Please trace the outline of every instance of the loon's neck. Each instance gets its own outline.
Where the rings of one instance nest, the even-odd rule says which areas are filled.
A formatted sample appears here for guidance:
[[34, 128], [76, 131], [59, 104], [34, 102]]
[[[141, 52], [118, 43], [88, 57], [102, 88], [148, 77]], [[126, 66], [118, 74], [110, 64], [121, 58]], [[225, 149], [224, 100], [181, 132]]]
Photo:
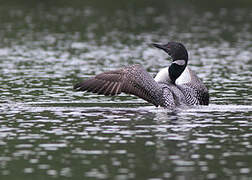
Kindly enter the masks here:
[[[168, 84], [172, 83], [171, 79], [170, 78], [169, 71], [169, 67], [167, 67], [162, 69], [157, 73], [157, 74], [154, 79], [156, 82], [160, 83], [164, 83]], [[186, 67], [180, 76], [175, 80], [175, 84], [178, 85], [184, 84], [190, 82], [191, 80], [191, 76], [189, 67]]]
[[168, 69], [169, 73], [169, 78], [171, 79], [171, 83], [175, 84], [176, 79], [182, 74], [185, 69], [187, 65], [187, 59], [183, 60], [177, 60], [173, 61], [171, 65], [170, 65]]

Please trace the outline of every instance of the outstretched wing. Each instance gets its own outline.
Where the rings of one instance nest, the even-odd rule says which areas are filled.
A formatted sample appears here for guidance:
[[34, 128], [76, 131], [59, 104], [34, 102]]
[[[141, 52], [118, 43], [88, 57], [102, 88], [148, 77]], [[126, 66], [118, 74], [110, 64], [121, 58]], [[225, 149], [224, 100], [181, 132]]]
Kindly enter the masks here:
[[142, 68], [142, 66], [137, 64], [120, 69], [106, 72], [99, 74], [92, 78], [86, 80], [75, 85], [74, 88], [79, 91], [86, 91], [106, 95], [116, 95], [122, 92], [135, 95], [155, 105], [156, 106], [160, 105], [162, 94], [162, 89], [157, 82], [155, 82], [152, 76]]

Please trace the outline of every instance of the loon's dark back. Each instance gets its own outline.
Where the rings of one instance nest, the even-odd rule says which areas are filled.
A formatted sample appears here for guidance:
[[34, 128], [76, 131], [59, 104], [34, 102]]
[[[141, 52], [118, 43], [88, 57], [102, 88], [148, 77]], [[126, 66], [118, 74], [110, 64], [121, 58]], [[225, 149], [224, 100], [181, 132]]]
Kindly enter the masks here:
[[[190, 105], [208, 105], [209, 103], [209, 93], [207, 88], [204, 83], [200, 80], [194, 71], [193, 71], [188, 67], [187, 66], [184, 73], [188, 73], [187, 74], [186, 76], [190, 76], [190, 81], [183, 83], [182, 84], [179, 80], [181, 79], [178, 79], [177, 84], [178, 88], [182, 91], [186, 98], [187, 103]], [[182, 72], [182, 76], [184, 75]]]

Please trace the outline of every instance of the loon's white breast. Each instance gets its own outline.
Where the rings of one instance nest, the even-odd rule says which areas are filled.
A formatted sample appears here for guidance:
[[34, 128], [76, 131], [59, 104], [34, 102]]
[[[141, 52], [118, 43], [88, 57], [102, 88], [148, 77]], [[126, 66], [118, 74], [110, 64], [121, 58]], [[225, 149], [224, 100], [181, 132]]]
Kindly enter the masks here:
[[[154, 78], [156, 82], [163, 83], [170, 83], [171, 81], [169, 76], [168, 69], [170, 67], [166, 67], [166, 68], [161, 69], [155, 77], [156, 78]], [[187, 83], [189, 83], [191, 80], [191, 75], [190, 71], [188, 67], [186, 67], [182, 74], [176, 79], [175, 84], [177, 85], [181, 85]]]
[[164, 68], [162, 68], [155, 77], [154, 80], [159, 83], [166, 83], [171, 82], [170, 77], [169, 79], [168, 67]]
[[176, 79], [175, 84], [180, 85], [191, 82], [191, 75], [190, 71], [188, 67], [186, 67], [182, 74]]

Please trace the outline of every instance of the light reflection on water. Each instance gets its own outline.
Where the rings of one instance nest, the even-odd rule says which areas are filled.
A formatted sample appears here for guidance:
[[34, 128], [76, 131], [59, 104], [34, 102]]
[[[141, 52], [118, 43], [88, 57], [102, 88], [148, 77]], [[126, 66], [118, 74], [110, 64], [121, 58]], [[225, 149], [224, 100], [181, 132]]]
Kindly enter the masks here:
[[[54, 178], [70, 177], [76, 179], [90, 178], [105, 179], [206, 179], [225, 178], [248, 179], [252, 176], [251, 149], [252, 112], [251, 71], [251, 12], [249, 8], [202, 9], [190, 4], [167, 3], [152, 5], [136, 4], [137, 8], [115, 4], [114, 7], [101, 7], [91, 4], [81, 7], [66, 7], [48, 6], [42, 3], [33, 9], [17, 8], [7, 5], [1, 6], [2, 14], [0, 36], [2, 40], [0, 47], [0, 90], [1, 94], [0, 101], [0, 177], [5, 179]], [[169, 40], [182, 41], [188, 47], [190, 58], [189, 65], [202, 78], [209, 88], [212, 100], [208, 107], [194, 107], [187, 109], [179, 109], [173, 112], [152, 106], [132, 96], [124, 95], [113, 97], [98, 96], [90, 93], [74, 92], [72, 88], [73, 84], [81, 79], [90, 77], [98, 73], [134, 63], [142, 64], [153, 75], [161, 68], [170, 64], [167, 55], [149, 46], [153, 42], [165, 42]], [[168, 4], [169, 10], [161, 7]]]
[[[128, 177], [130, 173], [132, 178], [136, 178], [133, 169], [141, 165], [136, 162], [137, 158], [142, 163], [153, 164], [152, 171], [163, 173], [162, 177], [171, 177], [173, 173], [186, 172], [193, 172], [199, 168], [202, 171], [209, 172], [208, 175], [217, 176], [215, 173], [209, 173], [216, 170], [209, 162], [211, 161], [222, 166], [232, 164], [224, 170], [227, 171], [232, 175], [237, 168], [232, 158], [233, 156], [240, 157], [252, 155], [247, 149], [251, 149], [252, 145], [250, 141], [251, 135], [250, 131], [252, 106], [219, 105], [213, 105], [187, 109], [174, 112], [137, 103], [121, 103], [119, 108], [117, 103], [94, 104], [76, 103], [71, 104], [67, 103], [38, 103], [40, 104], [33, 103], [29, 104], [17, 104], [13, 111], [6, 112], [5, 115], [9, 120], [5, 123], [1, 123], [1, 144], [6, 146], [6, 142], [20, 142], [12, 148], [1, 155], [1, 163], [3, 168], [7, 167], [8, 162], [15, 160], [30, 159], [27, 165], [24, 169], [24, 173], [45, 172], [50, 176], [73, 176], [75, 169], [66, 162], [73, 161], [80, 166], [92, 166], [94, 160], [101, 162], [100, 166], [88, 169], [85, 173], [86, 177], [106, 178], [110, 177], [103, 168], [119, 168], [123, 176]], [[250, 174], [250, 169], [246, 161], [242, 158], [238, 161], [240, 174]], [[53, 152], [62, 152], [59, 162]], [[64, 168], [60, 169], [55, 169], [58, 163], [65, 164]], [[158, 165], [166, 167], [165, 171], [158, 169]], [[146, 156], [150, 158], [154, 161], [143, 159], [142, 158]], [[110, 157], [108, 162], [102, 159]], [[141, 156], [138, 151], [143, 151]], [[12, 173], [5, 170], [6, 174]], [[228, 150], [222, 146], [228, 147]], [[77, 161], [82, 158], [81, 162]], [[220, 154], [222, 158], [219, 159]], [[42, 163], [44, 160], [46, 164]]]

